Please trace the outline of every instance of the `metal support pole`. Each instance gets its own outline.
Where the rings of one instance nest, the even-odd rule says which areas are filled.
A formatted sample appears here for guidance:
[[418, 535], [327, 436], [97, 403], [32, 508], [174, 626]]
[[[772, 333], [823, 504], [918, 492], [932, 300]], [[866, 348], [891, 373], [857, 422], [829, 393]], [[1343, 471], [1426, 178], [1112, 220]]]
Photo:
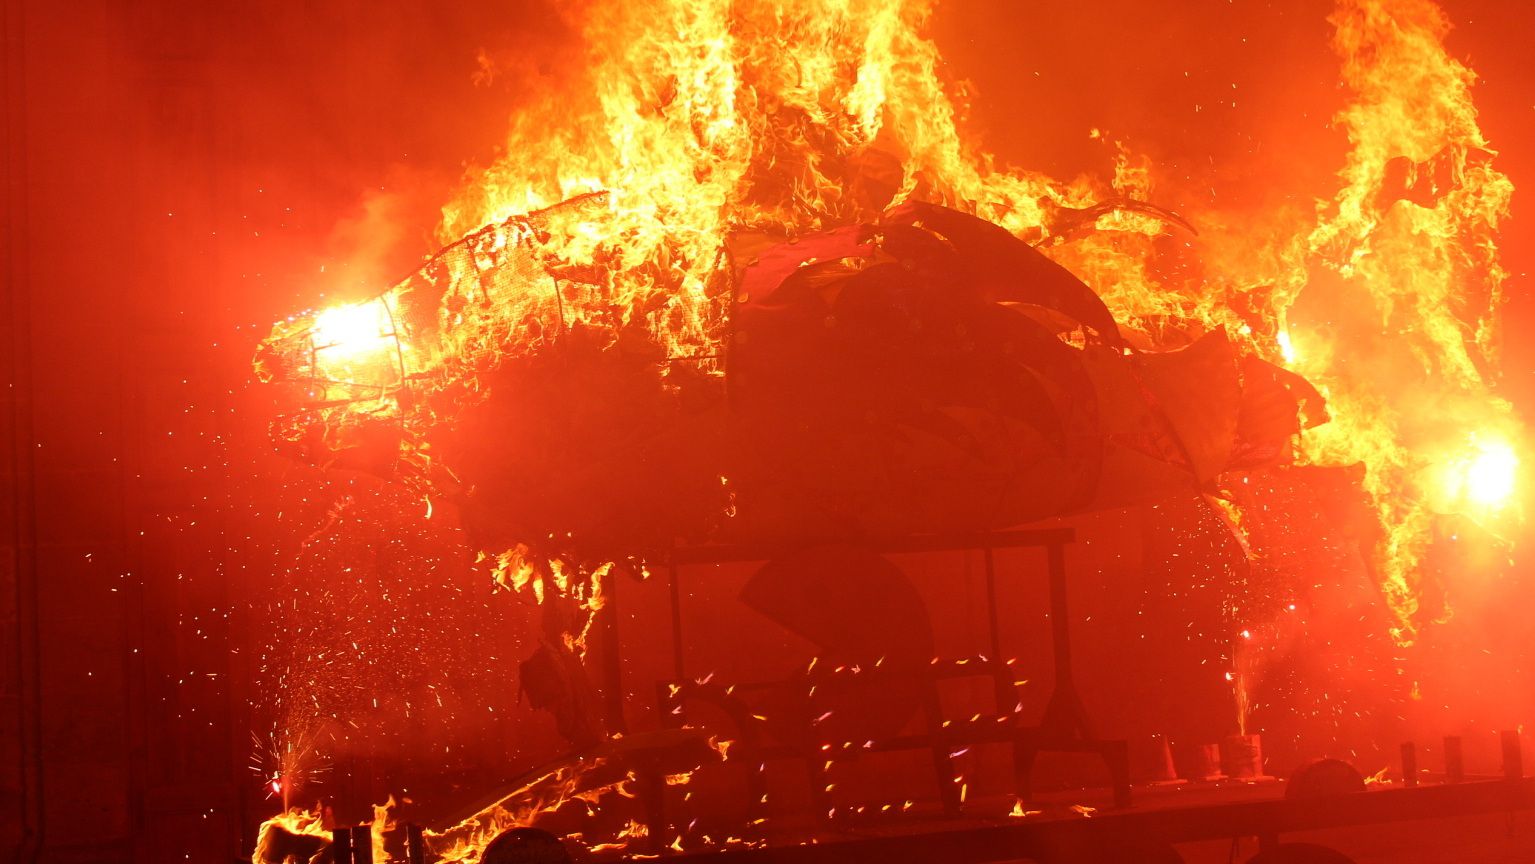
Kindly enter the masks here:
[[1457, 736], [1445, 736], [1444, 741], [1445, 779], [1446, 783], [1458, 783], [1464, 781], [1464, 766], [1461, 737]]
[[683, 631], [681, 608], [679, 567], [674, 554], [668, 559], [668, 579], [673, 645], [674, 675], [677, 682], [685, 681], [685, 673]]
[[991, 660], [996, 663], [1002, 663], [1001, 643], [994, 557], [993, 549], [989, 545], [983, 548], [983, 555], [989, 620]]
[[1516, 780], [1522, 778], [1522, 757], [1519, 730], [1505, 730], [1500, 733], [1501, 743], [1503, 772], [1505, 779]]
[[334, 864], [353, 864], [352, 847], [352, 833], [350, 828], [333, 828], [332, 833], [332, 857]]
[[991, 546], [987, 545], [983, 549], [983, 555], [990, 636], [990, 659], [996, 709], [999, 713], [1009, 710], [1019, 703], [1016, 689], [1011, 682], [1011, 675], [1007, 674], [1008, 666], [1002, 655], [994, 555]]
[[359, 825], [351, 828], [351, 844], [352, 864], [374, 864], [371, 825]]
[[38, 861], [47, 845], [41, 645], [38, 595], [41, 582], [36, 553], [35, 435], [32, 339], [32, 289], [29, 278], [27, 133], [28, 128], [26, 8], [32, 4], [5, 1], [0, 4], [0, 97], [4, 103], [0, 132], [0, 170], [5, 206], [0, 208], [0, 316], [8, 321], [9, 338], [0, 348], [0, 387], [5, 387], [9, 411], [7, 443], [10, 479], [4, 491], [11, 522], [3, 530], [12, 559], [8, 564], [13, 574], [15, 618], [5, 634], [7, 662], [13, 666], [17, 737], [15, 741], [17, 798], [6, 818], [15, 819], [17, 848], [6, 850], [17, 862]]
[[610, 567], [607, 572], [599, 576], [601, 593], [604, 599], [603, 607], [597, 612], [603, 635], [603, 649], [602, 653], [604, 686], [603, 691], [607, 729], [609, 733], [628, 733], [624, 710], [623, 667], [619, 637], [618, 579]]
[[1048, 735], [1061, 739], [1089, 739], [1093, 737], [1074, 682], [1067, 597], [1067, 578], [1064, 554], [1064, 542], [1056, 541], [1048, 545], [1049, 595], [1055, 678], [1052, 693], [1042, 720], [1042, 727]]
[[1064, 545], [1054, 543], [1047, 547], [1048, 561], [1051, 620], [1055, 666], [1055, 686], [1058, 692], [1065, 687], [1074, 693], [1067, 598], [1067, 585], [1064, 558]]
[[410, 823], [405, 826], [406, 834], [407, 858], [408, 864], [425, 864], [426, 848], [422, 829], [420, 825]]

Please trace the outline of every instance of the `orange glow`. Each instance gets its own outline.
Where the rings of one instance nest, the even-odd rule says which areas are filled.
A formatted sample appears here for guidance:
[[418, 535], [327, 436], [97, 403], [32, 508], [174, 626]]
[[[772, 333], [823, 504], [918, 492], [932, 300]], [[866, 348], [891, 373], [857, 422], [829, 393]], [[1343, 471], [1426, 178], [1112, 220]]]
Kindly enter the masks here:
[[1476, 504], [1486, 506], [1499, 506], [1510, 498], [1514, 490], [1519, 460], [1512, 448], [1503, 442], [1491, 442], [1480, 445], [1480, 451], [1472, 460], [1466, 470], [1466, 494]]
[[393, 349], [395, 331], [385, 303], [376, 300], [363, 303], [331, 307], [317, 314], [312, 323], [312, 337], [316, 350], [328, 350], [347, 355], [356, 355], [373, 351]]
[[[382, 400], [403, 379], [406, 345], [399, 339], [386, 298], [378, 298], [367, 302], [330, 307], [314, 316], [308, 334], [313, 360], [313, 370], [318, 381], [330, 384], [325, 391], [330, 397], [351, 400]], [[336, 384], [340, 384], [346, 392], [337, 392]]]
[[[1166, 351], [1222, 328], [1247, 351], [1286, 366], [1315, 384], [1327, 399], [1331, 420], [1300, 435], [1299, 461], [1317, 465], [1365, 465], [1364, 486], [1383, 528], [1371, 568], [1405, 642], [1440, 612], [1419, 610], [1426, 578], [1421, 565], [1437, 519], [1450, 512], [1481, 517], [1513, 497], [1519, 440], [1509, 405], [1496, 394], [1497, 324], [1504, 278], [1495, 239], [1514, 191], [1478, 125], [1471, 92], [1476, 74], [1445, 49], [1449, 20], [1430, 0], [1338, 0], [1329, 19], [1342, 85], [1333, 124], [1348, 145], [1332, 189], [1292, 191], [1311, 205], [1282, 213], [1232, 213], [1214, 204], [1173, 217], [1148, 206], [1179, 182], [1128, 143], [1091, 129], [1082, 146], [1102, 149], [1113, 167], [1106, 175], [1062, 179], [1000, 165], [960, 135], [961, 106], [944, 87], [938, 47], [926, 34], [933, 4], [919, 0], [752, 2], [649, 0], [595, 4], [578, 24], [589, 54], [586, 73], [514, 115], [498, 161], [472, 172], [443, 210], [440, 238], [452, 244], [428, 265], [370, 303], [339, 307], [275, 329], [267, 345], [283, 355], [309, 350], [312, 364], [291, 363], [293, 381], [308, 373], [314, 421], [334, 429], [381, 420], [399, 423], [406, 482], [439, 483], [421, 443], [457, 411], [488, 397], [478, 373], [544, 350], [574, 330], [606, 346], [645, 344], [663, 378], [680, 370], [718, 378], [731, 305], [728, 235], [750, 228], [777, 239], [874, 218], [888, 205], [914, 199], [942, 203], [989, 219], [1046, 252], [1100, 293], [1138, 352]], [[542, 595], [567, 570], [515, 548], [486, 551], [503, 583]], [[1201, 232], [1184, 243], [1200, 263], [1195, 273], [1167, 266], [1166, 239], [1185, 218]], [[1467, 454], [1440, 446], [1471, 428], [1504, 429], [1502, 450]], [[1459, 480], [1427, 482], [1436, 464], [1456, 464]]]
[[[1112, 312], [1129, 356], [1174, 352], [1221, 331], [1246, 355], [1280, 365], [1314, 385], [1327, 401], [1327, 422], [1304, 426], [1282, 450], [1302, 466], [1362, 467], [1362, 485], [1380, 528], [1364, 535], [1364, 558], [1402, 645], [1444, 617], [1459, 595], [1425, 559], [1447, 516], [1470, 518], [1495, 533], [1520, 517], [1520, 458], [1529, 444], [1498, 382], [1499, 317], [1506, 274], [1496, 245], [1514, 190], [1477, 122], [1473, 71], [1446, 48], [1449, 20], [1431, 0], [1334, 0], [1329, 19], [1339, 87], [1311, 116], [1330, 119], [1339, 156], [1317, 188], [1276, 189], [1273, 198], [1301, 202], [1280, 212], [1243, 209], [1151, 157], [1158, 142], [1123, 141], [1107, 130], [1077, 130], [1079, 147], [1102, 157], [1100, 173], [1065, 178], [1003, 163], [962, 135], [964, 104], [928, 31], [934, 0], [603, 0], [571, 16], [588, 53], [581, 75], [526, 95], [493, 162], [470, 170], [442, 208], [438, 254], [373, 299], [329, 307], [276, 325], [263, 346], [261, 377], [298, 385], [302, 404], [277, 437], [323, 454], [387, 449], [398, 480], [431, 503], [466, 498], [435, 432], [461, 429], [526, 362], [579, 351], [630, 358], [669, 393], [695, 378], [723, 387], [737, 272], [757, 251], [838, 226], [874, 223], [894, 204], [929, 201], [979, 216], [1031, 244], [1093, 288]], [[563, 647], [581, 659], [617, 555], [588, 562], [553, 548], [547, 535], [502, 537], [477, 557], [498, 586], [536, 600], [563, 599], [588, 617], [562, 625]], [[572, 807], [594, 809], [634, 795], [627, 780], [588, 789], [583, 765], [556, 769], [427, 840], [444, 860], [472, 862], [499, 832]], [[1226, 680], [1242, 736], [1263, 723], [1262, 649], [1280, 640], [1268, 621], [1238, 620]], [[1266, 553], [1260, 515], [1231, 502], [1224, 476], [1199, 490], [1253, 561]], [[583, 838], [590, 852], [625, 850], [641, 840], [681, 850], [681, 837], [649, 838], [638, 821]], [[286, 799], [309, 778], [285, 769], [257, 775]], [[291, 810], [267, 824], [320, 834], [315, 816]], [[377, 858], [389, 823], [387, 804], [373, 820]], [[558, 426], [532, 411], [503, 425]], [[592, 496], [574, 495], [572, 513], [594, 508]], [[1189, 202], [1176, 215], [1157, 209], [1157, 201]], [[690, 783], [691, 771], [666, 776], [668, 786]], [[1009, 818], [1039, 815], [1017, 800]], [[733, 471], [719, 486], [747, 488]], [[723, 761], [731, 743], [711, 741]]]

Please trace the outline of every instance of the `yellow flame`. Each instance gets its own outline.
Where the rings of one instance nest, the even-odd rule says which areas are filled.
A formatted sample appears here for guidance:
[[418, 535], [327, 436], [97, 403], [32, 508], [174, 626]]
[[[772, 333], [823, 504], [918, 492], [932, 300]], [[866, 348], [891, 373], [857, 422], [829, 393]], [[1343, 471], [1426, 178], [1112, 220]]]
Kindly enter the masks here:
[[[938, 46], [924, 34], [933, 6], [926, 0], [649, 0], [594, 4], [578, 25], [589, 53], [579, 73], [512, 118], [500, 158], [473, 172], [443, 211], [441, 237], [467, 244], [442, 267], [367, 304], [317, 315], [311, 328], [317, 377], [359, 385], [319, 388], [326, 399], [378, 399], [334, 410], [398, 417], [392, 387], [437, 387], [461, 400], [485, 396], [474, 371], [531, 351], [578, 323], [593, 333], [649, 339], [659, 355], [717, 376], [728, 307], [726, 236], [743, 227], [786, 236], [873, 217], [892, 200], [925, 199], [976, 213], [1037, 244], [1102, 295], [1133, 344], [1144, 350], [1175, 348], [1215, 328], [1314, 382], [1328, 399], [1332, 420], [1303, 434], [1302, 459], [1318, 465], [1366, 465], [1365, 488], [1386, 531], [1373, 554], [1376, 576], [1406, 641], [1423, 625], [1421, 561], [1437, 515], [1457, 506], [1486, 514], [1514, 495], [1511, 469], [1523, 444], [1509, 405], [1495, 394], [1497, 317], [1505, 277], [1494, 239], [1513, 192], [1478, 126], [1470, 91], [1476, 75], [1446, 50], [1447, 18], [1430, 0], [1337, 0], [1330, 19], [1346, 102], [1334, 119], [1349, 145], [1337, 182], [1310, 212], [1234, 213], [1212, 208], [1184, 215], [1200, 226], [1198, 275], [1173, 275], [1158, 265], [1166, 224], [1141, 212], [1086, 209], [1106, 199], [1155, 200], [1161, 178], [1153, 162], [1097, 129], [1087, 146], [1107, 148], [1113, 175], [1061, 181], [1027, 170], [1007, 170], [963, 142], [959, 105], [942, 84]], [[397, 313], [413, 291], [437, 290], [482, 261], [520, 272], [579, 272], [579, 278], [475, 281], [414, 332], [397, 331]], [[1459, 440], [1494, 428], [1508, 450], [1467, 457]], [[1431, 466], [1467, 460], [1456, 495], [1427, 480]], [[512, 557], [500, 562], [506, 581], [542, 592], [546, 583]], [[600, 189], [576, 206], [525, 219], [517, 215]], [[1072, 213], [1096, 214], [1087, 232], [1062, 243]], [[1307, 311], [1318, 296], [1348, 318]], [[404, 416], [407, 434], [437, 421]]]
[[[1495, 360], [1496, 315], [1504, 277], [1493, 236], [1509, 205], [1513, 184], [1493, 166], [1469, 92], [1476, 75], [1449, 55], [1442, 42], [1450, 27], [1440, 8], [1425, 0], [1340, 0], [1331, 20], [1336, 29], [1334, 44], [1343, 61], [1343, 79], [1355, 98], [1336, 118], [1353, 145], [1340, 176], [1346, 184], [1334, 201], [1324, 207], [1307, 243], [1320, 262], [1337, 274], [1338, 288], [1375, 314], [1395, 362], [1383, 363], [1372, 345], [1333, 346], [1356, 362], [1351, 374], [1331, 355], [1298, 358], [1297, 369], [1326, 388], [1334, 420], [1307, 435], [1308, 455], [1320, 463], [1364, 462], [1368, 468], [1366, 484], [1388, 534], [1376, 554], [1383, 590], [1397, 616], [1399, 635], [1406, 641], [1419, 627], [1420, 560], [1432, 532], [1431, 490], [1414, 480], [1437, 455], [1434, 443], [1471, 428], [1511, 426], [1511, 406], [1494, 395], [1487, 371]], [[1513, 492], [1487, 475], [1510, 463], [1504, 455], [1474, 472], [1483, 481], [1461, 501], [1478, 504]]]
[[385, 835], [394, 830], [395, 824], [391, 814], [397, 803], [392, 793], [383, 805], [372, 805], [373, 819], [370, 823], [370, 838], [372, 850], [372, 860], [376, 862], [382, 862], [391, 860], [387, 853]]
[[[440, 831], [426, 830], [423, 836], [432, 853], [444, 862], [477, 863], [484, 848], [504, 831], [516, 827], [535, 825], [541, 816], [558, 811], [570, 801], [580, 801], [590, 808], [597, 808], [612, 795], [630, 799], [635, 795], [628, 787], [634, 780], [631, 772], [623, 781], [587, 788], [583, 782], [591, 770], [605, 763], [601, 758], [574, 761], [561, 766], [532, 780], [501, 800], [468, 817], [458, 824]], [[631, 820], [608, 840], [597, 842], [588, 837], [582, 840], [592, 853], [625, 848], [632, 838], [646, 836], [645, 825]]]
[[375, 300], [370, 302], [332, 307], [316, 314], [312, 327], [312, 337], [317, 349], [334, 349], [342, 353], [358, 353], [384, 347], [393, 348], [394, 327], [384, 303]]
[[1465, 487], [1467, 497], [1476, 504], [1484, 506], [1497, 506], [1506, 502], [1513, 493], [1519, 460], [1513, 448], [1505, 442], [1483, 442], [1478, 447], [1479, 452], [1471, 459], [1465, 470]]

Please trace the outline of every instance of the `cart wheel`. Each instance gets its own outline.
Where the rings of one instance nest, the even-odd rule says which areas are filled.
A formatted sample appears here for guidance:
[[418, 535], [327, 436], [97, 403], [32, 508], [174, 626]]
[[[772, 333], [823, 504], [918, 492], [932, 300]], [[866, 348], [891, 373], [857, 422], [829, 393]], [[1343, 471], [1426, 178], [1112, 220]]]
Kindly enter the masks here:
[[1284, 843], [1259, 853], [1248, 860], [1247, 864], [1355, 864], [1354, 860], [1332, 848], [1310, 843]]

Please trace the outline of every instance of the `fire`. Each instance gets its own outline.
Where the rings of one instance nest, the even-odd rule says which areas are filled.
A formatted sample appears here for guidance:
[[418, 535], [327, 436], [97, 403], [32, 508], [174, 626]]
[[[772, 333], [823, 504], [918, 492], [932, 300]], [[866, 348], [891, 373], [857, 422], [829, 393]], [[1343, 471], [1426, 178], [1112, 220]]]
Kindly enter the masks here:
[[[790, 235], [873, 217], [892, 201], [926, 199], [974, 212], [1038, 244], [1097, 290], [1142, 350], [1181, 346], [1216, 328], [1320, 385], [1333, 420], [1304, 433], [1301, 456], [1314, 464], [1366, 464], [1366, 485], [1386, 533], [1374, 555], [1376, 573], [1405, 641], [1419, 626], [1419, 565], [1437, 514], [1461, 508], [1486, 517], [1512, 496], [1518, 437], [1508, 404], [1495, 395], [1496, 319], [1504, 277], [1493, 238], [1513, 192], [1476, 124], [1471, 70], [1446, 52], [1446, 17], [1428, 0], [1340, 0], [1330, 18], [1349, 100], [1335, 116], [1350, 145], [1335, 196], [1316, 200], [1315, 215], [1184, 213], [1203, 233], [1190, 243], [1203, 260], [1196, 276], [1168, 270], [1159, 239], [1184, 221], [1146, 206], [1164, 181], [1150, 161], [1097, 129], [1090, 144], [1109, 148], [1113, 176], [1062, 182], [1030, 171], [1006, 170], [962, 143], [959, 105], [941, 85], [939, 49], [923, 33], [933, 8], [922, 0], [849, 0], [834, 4], [657, 0], [644, 4], [597, 4], [580, 24], [592, 54], [581, 79], [513, 117], [500, 160], [469, 175], [461, 193], [443, 209], [442, 238], [455, 243], [436, 270], [365, 303], [339, 306], [274, 332], [274, 344], [306, 325], [318, 401], [350, 416], [403, 423], [402, 457], [425, 477], [435, 470], [417, 442], [454, 407], [420, 408], [449, 392], [460, 404], [482, 398], [475, 370], [530, 351], [577, 324], [618, 339], [642, 333], [671, 364], [719, 376], [729, 297], [722, 291], [729, 232], [749, 227]], [[413, 304], [459, 279], [463, 268], [497, 262], [591, 274], [569, 281], [474, 284], [428, 321]], [[1469, 456], [1438, 444], [1484, 428], [1497, 428], [1503, 448]], [[541, 590], [535, 573], [501, 555], [500, 571]], [[1435, 489], [1423, 479], [1434, 463], [1460, 465]]]
[[[1353, 146], [1340, 176], [1345, 185], [1333, 201], [1323, 206], [1307, 244], [1322, 266], [1334, 272], [1337, 290], [1373, 314], [1344, 338], [1360, 337], [1359, 350], [1387, 349], [1350, 375], [1337, 360], [1345, 345], [1297, 361], [1297, 369], [1325, 387], [1336, 422], [1315, 429], [1305, 444], [1313, 461], [1335, 463], [1362, 461], [1369, 467], [1365, 486], [1377, 505], [1387, 536], [1377, 553], [1379, 576], [1406, 640], [1424, 623], [1418, 613], [1419, 561], [1428, 541], [1434, 510], [1480, 516], [1512, 494], [1517, 434], [1508, 403], [1495, 395], [1497, 316], [1505, 274], [1499, 263], [1494, 235], [1509, 206], [1513, 184], [1495, 168], [1470, 95], [1475, 73], [1449, 55], [1442, 42], [1450, 26], [1441, 10], [1425, 0], [1344, 0], [1333, 13], [1334, 46], [1343, 61], [1343, 79], [1355, 97], [1336, 117]], [[1427, 488], [1418, 478], [1435, 462], [1459, 463], [1451, 490]], [[1471, 452], [1439, 443], [1471, 436]], [[1388, 329], [1398, 334], [1396, 346], [1383, 345], [1378, 334]]]
[[381, 349], [392, 350], [394, 346], [394, 330], [386, 305], [378, 300], [366, 303], [333, 307], [316, 315], [311, 328], [316, 350], [334, 350], [340, 355], [354, 356]]
[[[1488, 523], [1514, 515], [1523, 433], [1497, 389], [1497, 319], [1505, 276], [1494, 241], [1514, 191], [1477, 124], [1471, 70], [1445, 50], [1448, 20], [1429, 0], [1337, 0], [1331, 18], [1345, 101], [1334, 117], [1349, 146], [1333, 189], [1293, 191], [1312, 205], [1281, 214], [1230, 213], [1213, 206], [1175, 216], [1150, 206], [1173, 179], [1128, 144], [1093, 129], [1084, 144], [1106, 150], [1112, 173], [1066, 181], [1002, 166], [963, 142], [963, 105], [943, 86], [938, 48], [924, 33], [933, 8], [927, 0], [649, 1], [593, 4], [579, 25], [590, 52], [583, 74], [512, 117], [500, 158], [472, 173], [444, 209], [439, 235], [447, 247], [427, 265], [378, 297], [278, 324], [257, 359], [263, 378], [303, 383], [306, 412], [279, 427], [279, 438], [339, 451], [387, 427], [403, 481], [433, 491], [454, 481], [425, 444], [430, 433], [486, 399], [488, 372], [572, 343], [652, 358], [660, 381], [722, 377], [731, 306], [732, 232], [756, 231], [775, 241], [878, 217], [890, 204], [926, 200], [976, 214], [1036, 245], [1098, 291], [1120, 323], [1130, 352], [1171, 351], [1221, 328], [1245, 350], [1303, 375], [1326, 396], [1330, 420], [1300, 433], [1299, 459], [1312, 465], [1365, 465], [1365, 486], [1384, 532], [1373, 553], [1374, 573], [1405, 643], [1440, 612], [1420, 609], [1422, 563], [1437, 517], [1454, 512]], [[593, 608], [601, 597], [585, 584], [594, 569], [513, 544], [483, 553], [502, 585], [538, 596], [572, 594]], [[1169, 260], [1167, 236], [1179, 236], [1199, 266], [1181, 269]]]
[[1298, 362], [1299, 352], [1288, 330], [1281, 330], [1277, 333], [1276, 340], [1282, 359], [1286, 365], [1292, 365]]
[[[634, 797], [632, 775], [626, 773], [611, 782], [592, 783], [593, 776], [602, 772], [608, 764], [602, 758], [575, 760], [531, 780], [503, 798], [453, 826], [438, 831], [426, 830], [425, 837], [431, 852], [444, 862], [473, 862], [491, 841], [509, 828], [538, 825], [540, 819], [556, 813], [574, 801], [589, 812], [597, 811], [610, 796], [627, 799]], [[646, 829], [639, 822], [628, 820], [605, 837], [583, 836], [582, 841], [592, 852], [624, 848], [632, 838], [646, 837]]]
[[391, 860], [386, 847], [386, 834], [394, 830], [395, 823], [391, 813], [398, 805], [394, 796], [390, 795], [384, 804], [372, 806], [373, 818], [369, 825], [369, 833], [372, 852], [372, 860], [378, 862]]
[[320, 813], [300, 808], [290, 808], [262, 823], [257, 834], [258, 840], [251, 858], [252, 864], [278, 864], [292, 860], [308, 860], [330, 845], [331, 833], [324, 825]]
[[[257, 833], [258, 842], [252, 857], [252, 864], [283, 864], [288, 861], [318, 859], [318, 851], [329, 847], [332, 840], [332, 832], [322, 811], [292, 807], [262, 823]], [[384, 804], [372, 805], [373, 819], [368, 824], [373, 861], [382, 862], [391, 860], [386, 847], [386, 835], [395, 829], [395, 822], [391, 814], [397, 803], [392, 794]], [[300, 838], [318, 838], [314, 840], [293, 839]]]
[[1010, 818], [1020, 819], [1027, 818], [1043, 814], [1042, 810], [1028, 808], [1022, 799], [1015, 799], [1013, 806], [1007, 815]]
[[[309, 333], [317, 376], [325, 381], [362, 383], [381, 369], [403, 373], [404, 353], [409, 349], [399, 338], [388, 302], [382, 297], [366, 302], [332, 307], [314, 315]], [[385, 383], [395, 383], [381, 378], [378, 382], [378, 396], [383, 397]]]

